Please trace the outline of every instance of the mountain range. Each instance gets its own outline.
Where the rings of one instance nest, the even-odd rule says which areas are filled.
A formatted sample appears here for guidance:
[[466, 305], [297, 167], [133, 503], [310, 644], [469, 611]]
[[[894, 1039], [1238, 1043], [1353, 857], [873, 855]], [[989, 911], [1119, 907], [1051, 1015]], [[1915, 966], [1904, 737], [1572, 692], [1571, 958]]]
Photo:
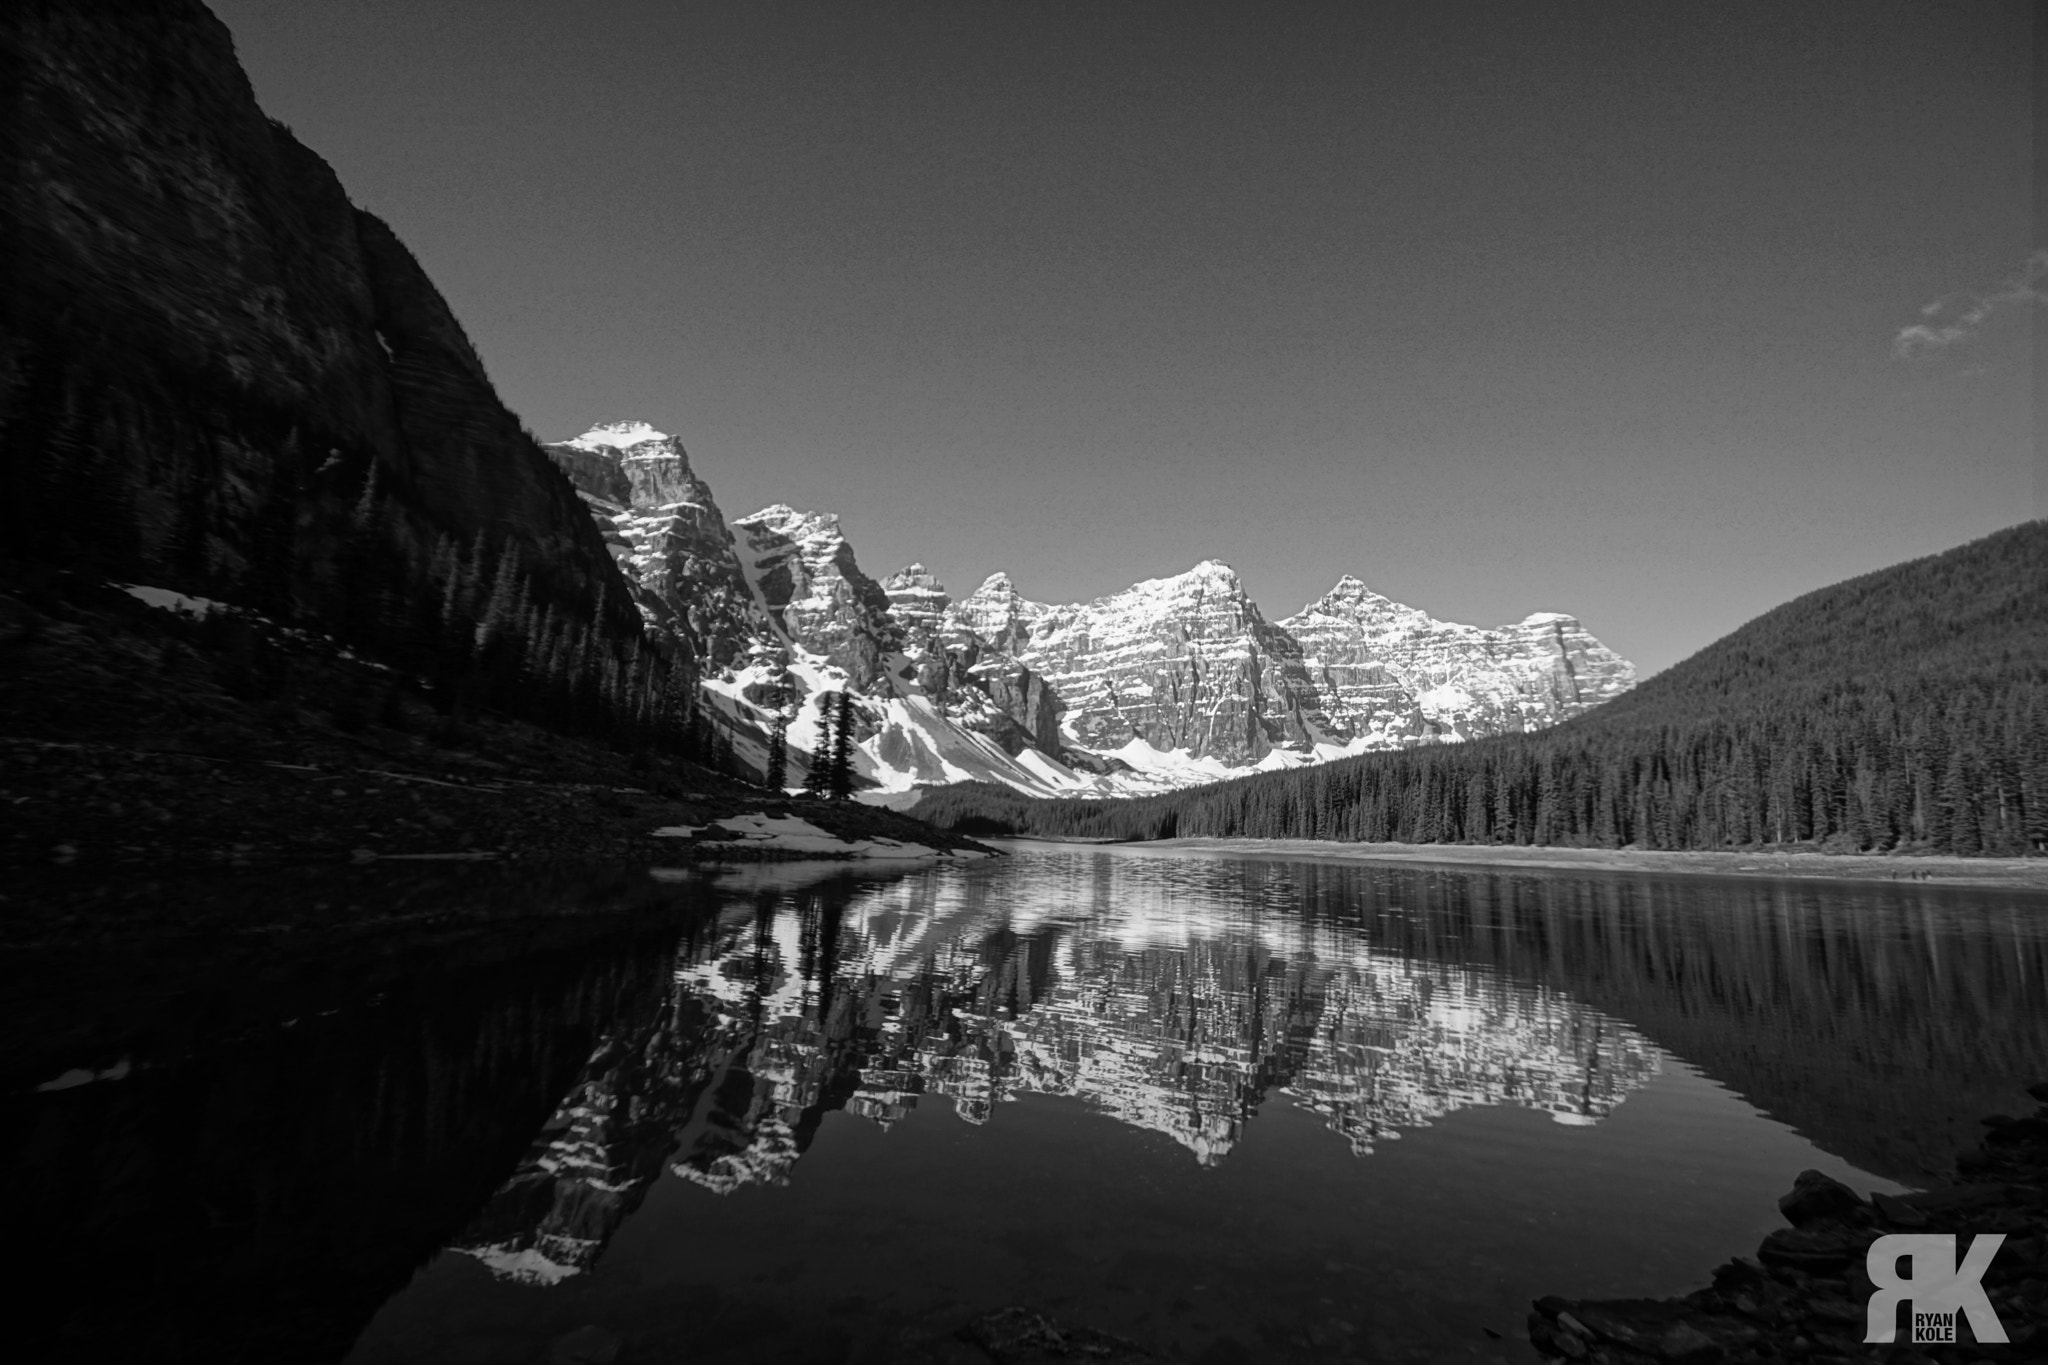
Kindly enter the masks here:
[[932, 793], [911, 809], [920, 819], [965, 830], [1115, 838], [1206, 837], [1318, 838], [1369, 842], [1554, 844], [1659, 849], [1798, 847], [1834, 852], [2030, 855], [2048, 851], [2048, 521], [2013, 526], [1970, 544], [1823, 588], [1767, 613], [1614, 701], [1544, 730], [1346, 758], [1308, 772], [1262, 773], [1247, 781], [1127, 802], [1031, 801], [987, 784]]
[[921, 563], [876, 580], [863, 570], [835, 515], [775, 505], [727, 523], [680, 441], [639, 420], [619, 420], [544, 447], [589, 505], [650, 626], [675, 633], [705, 668], [702, 683], [742, 765], [762, 766], [775, 704], [794, 707], [789, 741], [806, 754], [818, 744], [815, 696], [847, 689], [855, 695], [858, 775], [883, 793], [957, 781], [990, 780], [1036, 795], [1147, 792], [1380, 750], [1540, 729], [1616, 697], [1634, 684], [1634, 669], [1569, 616], [1543, 612], [1492, 630], [1448, 623], [1377, 594], [1349, 575], [1295, 616], [1268, 622], [1233, 569], [1218, 559], [1082, 604], [1031, 601], [1001, 572], [958, 599]]

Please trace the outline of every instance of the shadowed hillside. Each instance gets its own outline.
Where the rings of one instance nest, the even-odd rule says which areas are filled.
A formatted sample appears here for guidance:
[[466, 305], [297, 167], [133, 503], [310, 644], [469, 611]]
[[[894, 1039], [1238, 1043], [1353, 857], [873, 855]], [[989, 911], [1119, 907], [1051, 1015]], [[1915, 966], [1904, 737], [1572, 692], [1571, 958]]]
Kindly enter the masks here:
[[646, 644], [626, 585], [574, 492], [500, 400], [452, 310], [390, 227], [354, 205], [328, 165], [258, 108], [225, 27], [196, 0], [91, 5], [31, 2], [13, 7], [0, 34], [9, 85], [9, 171], [0, 227], [10, 268], [0, 306], [0, 588], [43, 612], [111, 579], [229, 603], [266, 621], [329, 635], [472, 703], [608, 730], [661, 697], [666, 664]]

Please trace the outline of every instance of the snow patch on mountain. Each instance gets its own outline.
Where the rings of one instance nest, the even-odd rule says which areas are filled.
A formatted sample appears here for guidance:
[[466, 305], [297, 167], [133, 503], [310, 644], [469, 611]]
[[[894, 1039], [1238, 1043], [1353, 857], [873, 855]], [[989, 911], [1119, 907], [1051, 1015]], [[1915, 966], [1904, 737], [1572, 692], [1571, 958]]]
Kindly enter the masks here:
[[579, 436], [563, 443], [587, 450], [612, 449], [626, 449], [651, 441], [665, 441], [672, 438], [642, 420], [624, 420], [616, 422], [599, 424]]
[[778, 503], [727, 524], [677, 439], [638, 419], [604, 423], [547, 449], [590, 505], [651, 624], [687, 638], [703, 665], [701, 700], [742, 768], [762, 772], [778, 710], [787, 717], [788, 780], [797, 784], [824, 736], [818, 702], [843, 691], [853, 694], [856, 782], [884, 795], [959, 781], [994, 781], [1037, 796], [1139, 794], [1387, 749], [1540, 728], [1596, 705], [1634, 684], [1633, 670], [1566, 614], [1542, 611], [1493, 630], [1438, 621], [1345, 575], [1327, 594], [1280, 623], [1266, 620], [1229, 564], [1214, 558], [1087, 603], [1051, 604], [1028, 598], [1000, 571], [956, 602], [926, 565], [912, 564], [880, 583], [861, 570], [837, 516]]
[[172, 590], [142, 585], [116, 585], [120, 590], [149, 606], [201, 620], [214, 610], [223, 608], [223, 604], [210, 599], [191, 596]]
[[703, 681], [706, 703], [717, 709], [741, 763], [755, 770], [766, 769], [766, 733], [773, 724], [773, 708], [760, 702], [780, 687], [786, 696], [789, 791], [800, 789], [804, 772], [824, 745], [825, 723], [820, 703], [852, 689], [855, 736], [852, 759], [855, 783], [880, 794], [905, 793], [917, 787], [971, 781], [998, 783], [1038, 796], [1101, 794], [1108, 790], [1097, 777], [1076, 773], [1044, 755], [1031, 752], [1012, 756], [986, 737], [951, 722], [911, 682], [895, 677], [885, 695], [862, 694], [844, 669], [795, 644], [780, 658], [763, 657]]

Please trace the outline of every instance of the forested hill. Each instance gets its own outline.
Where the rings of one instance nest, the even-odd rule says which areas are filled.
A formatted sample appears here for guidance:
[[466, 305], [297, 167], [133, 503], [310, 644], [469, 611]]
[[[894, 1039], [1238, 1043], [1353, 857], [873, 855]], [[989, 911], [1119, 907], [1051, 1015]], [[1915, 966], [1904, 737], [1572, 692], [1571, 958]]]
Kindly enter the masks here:
[[1771, 611], [1615, 701], [1546, 732], [1379, 754], [1129, 801], [1032, 801], [981, 786], [939, 789], [911, 812], [934, 823], [965, 830], [1148, 839], [1180, 836], [1317, 838], [1359, 841], [1521, 843], [1676, 849], [1801, 845], [1834, 851], [1906, 850], [2005, 855], [2048, 852], [2048, 523], [2034, 521], [1959, 548], [1817, 590]]
[[1824, 704], [1829, 697], [1878, 685], [1949, 680], [1959, 689], [2041, 677], [2048, 666], [2048, 523], [2035, 520], [1944, 553], [1914, 560], [1817, 590], [1769, 611], [1585, 718], [1592, 724], [1671, 723], [1712, 715], [1743, 716], [1765, 709]]

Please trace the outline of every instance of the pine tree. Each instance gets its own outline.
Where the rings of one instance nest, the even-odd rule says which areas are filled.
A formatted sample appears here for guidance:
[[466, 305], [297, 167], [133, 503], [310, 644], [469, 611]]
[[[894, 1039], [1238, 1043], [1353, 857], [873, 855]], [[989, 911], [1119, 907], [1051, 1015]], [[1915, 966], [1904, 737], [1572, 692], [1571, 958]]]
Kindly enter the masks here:
[[804, 796], [822, 799], [829, 794], [830, 787], [829, 770], [831, 753], [834, 747], [832, 724], [834, 715], [832, 693], [821, 693], [818, 698], [818, 737], [810, 755], [803, 787]]
[[788, 722], [787, 717], [778, 711], [773, 720], [770, 731], [764, 771], [764, 785], [772, 791], [781, 792], [787, 786], [787, 747], [786, 734]]
[[851, 795], [853, 780], [852, 756], [853, 738], [853, 707], [851, 693], [849, 689], [838, 694], [837, 711], [827, 771], [828, 795], [835, 800], [848, 799]]
[[768, 700], [772, 709], [763, 779], [764, 786], [780, 794], [787, 785], [787, 732], [789, 721], [787, 710], [788, 692], [783, 678], [778, 677], [772, 685]]

